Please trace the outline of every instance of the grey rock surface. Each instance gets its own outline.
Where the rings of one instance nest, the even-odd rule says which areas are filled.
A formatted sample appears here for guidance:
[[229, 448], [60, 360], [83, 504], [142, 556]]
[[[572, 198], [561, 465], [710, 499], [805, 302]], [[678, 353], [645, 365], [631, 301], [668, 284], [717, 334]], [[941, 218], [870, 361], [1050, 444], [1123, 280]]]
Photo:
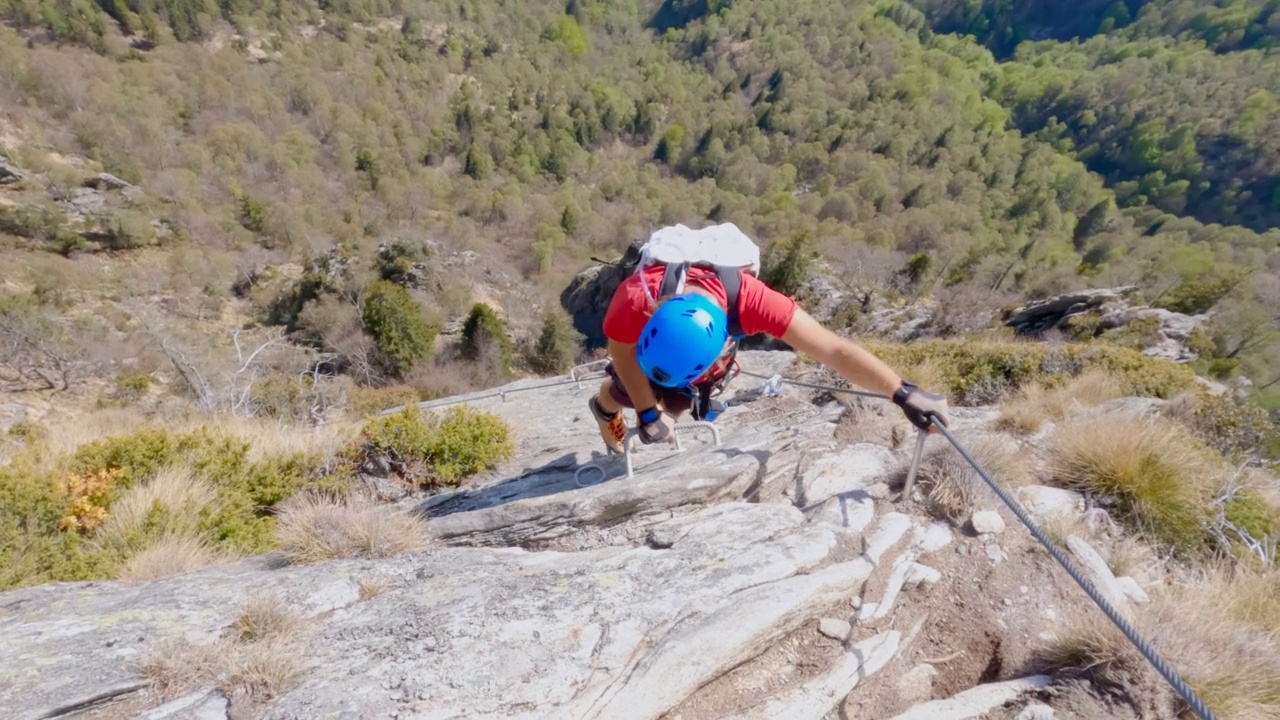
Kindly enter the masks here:
[[[900, 511], [882, 491], [910, 449], [835, 442], [834, 422], [844, 410], [838, 403], [814, 404], [807, 392], [785, 384], [776, 395], [752, 394], [763, 380], [741, 375], [725, 395], [742, 399], [719, 418], [720, 445], [707, 434], [682, 433], [682, 449], [641, 447], [633, 455], [634, 476], [626, 477], [622, 458], [606, 456], [585, 401], [599, 387], [598, 374], [577, 382], [528, 380], [423, 406], [437, 409], [456, 401], [502, 416], [513, 427], [516, 455], [462, 488], [424, 499], [381, 486], [382, 497], [420, 515], [432, 543], [424, 551], [380, 560], [344, 560], [292, 566], [274, 553], [144, 582], [58, 583], [0, 593], [0, 705], [13, 720], [59, 717], [301, 720], [315, 718], [506, 718], [591, 720], [712, 720], [716, 694], [734, 686], [734, 673], [755, 663], [762, 674], [789, 652], [809, 653], [803, 669], [735, 693], [736, 718], [825, 718], [838, 710], [848, 693], [880, 672], [891, 698], [915, 632], [898, 623], [899, 610], [940, 591], [954, 565], [921, 561], [956, 540], [948, 524]], [[149, 685], [141, 667], [174, 642], [223, 654], [243, 605], [257, 595], [274, 595], [305, 621], [284, 652], [298, 667], [268, 702], [249, 702], [242, 694], [246, 680], [192, 678], [192, 685], [161, 695]], [[793, 361], [790, 353], [743, 352], [743, 369], [769, 377]], [[951, 428], [959, 434], [986, 426], [992, 412], [957, 408]], [[845, 639], [836, 644], [814, 630], [823, 617], [830, 635]], [[856, 607], [858, 623], [838, 620]], [[978, 551], [962, 562], [987, 563]], [[376, 489], [389, 478], [368, 478]]]

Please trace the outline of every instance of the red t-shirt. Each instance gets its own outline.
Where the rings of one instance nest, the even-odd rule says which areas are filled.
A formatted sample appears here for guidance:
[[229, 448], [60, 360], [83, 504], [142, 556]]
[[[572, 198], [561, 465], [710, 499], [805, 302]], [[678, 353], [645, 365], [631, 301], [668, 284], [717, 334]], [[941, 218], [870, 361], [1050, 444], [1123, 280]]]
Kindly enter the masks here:
[[[657, 297], [665, 267], [659, 265], [647, 267], [641, 274], [631, 274], [619, 285], [612, 299], [603, 322], [603, 334], [616, 341], [627, 344], [635, 344], [650, 316], [650, 306], [641, 283], [646, 283], [652, 296]], [[795, 300], [769, 287], [757, 278], [744, 272], [738, 296], [738, 320], [747, 335], [763, 333], [779, 339], [786, 332], [794, 315], [797, 305]], [[724, 287], [714, 272], [703, 268], [689, 268], [686, 287], [695, 286], [709, 293], [722, 308], [726, 307], [727, 299]]]

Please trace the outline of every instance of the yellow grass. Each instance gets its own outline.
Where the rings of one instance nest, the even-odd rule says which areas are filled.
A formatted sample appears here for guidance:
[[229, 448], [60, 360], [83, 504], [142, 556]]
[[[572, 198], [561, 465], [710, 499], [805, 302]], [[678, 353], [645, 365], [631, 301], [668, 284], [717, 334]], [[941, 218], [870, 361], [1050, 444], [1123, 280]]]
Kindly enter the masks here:
[[1000, 414], [996, 422], [998, 429], [1029, 434], [1038, 431], [1046, 420], [1060, 422], [1082, 410], [1122, 396], [1122, 387], [1118, 379], [1104, 371], [1095, 369], [1086, 371], [1057, 387], [1047, 388], [1039, 384], [1027, 386], [1000, 403], [998, 407]]
[[302, 619], [274, 593], [255, 595], [241, 608], [241, 612], [233, 626], [239, 640], [247, 642], [254, 642], [262, 640], [291, 640], [301, 627]]
[[[1280, 577], [1274, 570], [1267, 574], [1247, 574], [1225, 568], [1213, 568], [1187, 583], [1171, 586], [1167, 593], [1154, 597], [1151, 607], [1138, 609], [1137, 628], [1222, 720], [1265, 720], [1280, 717], [1280, 615], [1275, 598], [1280, 586]], [[1159, 715], [1173, 717], [1175, 708], [1186, 710], [1121, 633], [1097, 611], [1090, 607], [1068, 618], [1066, 630], [1059, 638], [1036, 651], [1041, 670], [1077, 669], [1099, 685], [1147, 689], [1138, 695], [1163, 693], [1169, 709]]]
[[285, 554], [294, 562], [304, 563], [339, 558], [381, 558], [420, 550], [426, 547], [425, 530], [420, 519], [401, 509], [377, 503], [364, 495], [354, 495], [338, 499], [307, 493], [292, 497], [281, 503], [276, 529], [277, 537]]
[[218, 563], [226, 558], [200, 539], [190, 535], [167, 535], [130, 556], [119, 572], [120, 579], [131, 581], [146, 580], [189, 572]]
[[121, 549], [129, 548], [146, 529], [148, 518], [158, 509], [164, 512], [166, 531], [175, 536], [195, 538], [199, 535], [199, 525], [206, 512], [214, 507], [218, 499], [216, 490], [208, 483], [193, 477], [189, 470], [182, 468], [164, 468], [152, 479], [129, 488], [113, 504], [97, 535], [99, 542], [106, 546]]

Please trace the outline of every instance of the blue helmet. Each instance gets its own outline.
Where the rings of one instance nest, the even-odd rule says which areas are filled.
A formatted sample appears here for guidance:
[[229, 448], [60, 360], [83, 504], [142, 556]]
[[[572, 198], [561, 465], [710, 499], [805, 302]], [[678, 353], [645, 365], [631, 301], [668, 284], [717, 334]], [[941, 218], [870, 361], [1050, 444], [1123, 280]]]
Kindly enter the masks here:
[[661, 305], [644, 326], [636, 347], [637, 361], [647, 376], [660, 386], [679, 388], [688, 386], [704, 373], [720, 356], [728, 339], [726, 314], [713, 300], [700, 294], [688, 293], [672, 297]]

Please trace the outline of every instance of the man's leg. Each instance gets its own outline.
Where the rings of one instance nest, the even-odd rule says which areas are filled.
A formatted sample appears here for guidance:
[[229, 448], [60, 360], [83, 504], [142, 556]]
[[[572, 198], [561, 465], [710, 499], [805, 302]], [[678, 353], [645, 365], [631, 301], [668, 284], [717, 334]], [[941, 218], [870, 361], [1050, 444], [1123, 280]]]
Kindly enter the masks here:
[[621, 411], [624, 406], [630, 406], [630, 401], [617, 380], [611, 364], [605, 368], [609, 375], [602, 383], [598, 393], [588, 400], [589, 408], [597, 421], [602, 440], [610, 451], [620, 453], [624, 452], [623, 443], [628, 428]]

